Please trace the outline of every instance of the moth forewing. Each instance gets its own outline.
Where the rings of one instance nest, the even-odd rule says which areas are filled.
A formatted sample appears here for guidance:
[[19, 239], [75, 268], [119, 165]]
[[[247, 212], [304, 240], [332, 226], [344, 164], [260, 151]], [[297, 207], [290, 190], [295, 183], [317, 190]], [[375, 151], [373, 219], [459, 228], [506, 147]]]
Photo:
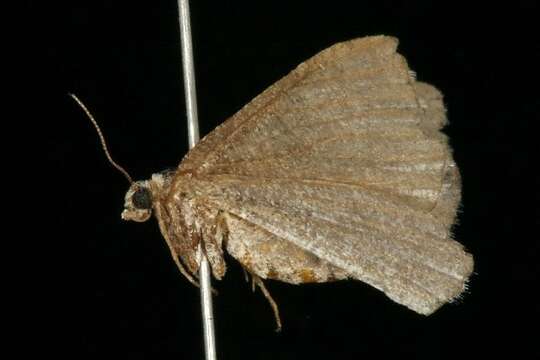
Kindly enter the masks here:
[[397, 39], [385, 36], [375, 36], [339, 43], [317, 54], [270, 87], [199, 142], [187, 155], [177, 170], [168, 177], [150, 181], [156, 215], [162, 232], [181, 271], [189, 277], [196, 277], [199, 264], [198, 244], [202, 243], [216, 279], [225, 274], [223, 251], [228, 251], [254, 278], [272, 304], [277, 317], [277, 308], [260, 279], [275, 279], [295, 284], [352, 278], [364, 281], [382, 291], [392, 299], [421, 314], [429, 314], [461, 293], [473, 267], [472, 257], [451, 236], [450, 228], [454, 222], [460, 195], [459, 174], [446, 138], [439, 130], [447, 122], [441, 94], [434, 87], [416, 81], [403, 57], [396, 53]]

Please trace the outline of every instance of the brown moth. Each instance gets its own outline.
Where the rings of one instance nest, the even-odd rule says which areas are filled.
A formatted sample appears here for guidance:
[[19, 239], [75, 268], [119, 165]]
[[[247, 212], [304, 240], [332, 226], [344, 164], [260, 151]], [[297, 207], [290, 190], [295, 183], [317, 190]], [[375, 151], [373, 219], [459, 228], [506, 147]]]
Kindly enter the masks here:
[[270, 87], [199, 142], [182, 161], [176, 171], [154, 174], [150, 180], [133, 182], [126, 195], [122, 219], [146, 222], [153, 212], [180, 272], [196, 284], [201, 248], [208, 258], [214, 278], [221, 279], [225, 273], [224, 250], [233, 256], [254, 279], [271, 302], [279, 325], [278, 310], [260, 279], [272, 279], [294, 284], [351, 279], [361, 280], [384, 292], [389, 298], [421, 314], [430, 314], [462, 293], [473, 268], [473, 259], [451, 235], [460, 198], [460, 177], [446, 137], [440, 130], [447, 122], [440, 92], [430, 85], [416, 81], [404, 58], [396, 52], [398, 41], [393, 37], [375, 36], [339, 43], [317, 54]]

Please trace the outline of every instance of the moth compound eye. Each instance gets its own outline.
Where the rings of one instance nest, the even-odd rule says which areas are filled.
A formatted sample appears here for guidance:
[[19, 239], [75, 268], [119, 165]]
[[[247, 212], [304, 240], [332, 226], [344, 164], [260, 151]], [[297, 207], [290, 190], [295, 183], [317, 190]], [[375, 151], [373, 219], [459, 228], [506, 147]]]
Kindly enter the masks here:
[[152, 202], [151, 195], [150, 191], [146, 188], [141, 187], [134, 192], [132, 198], [132, 203], [136, 209], [151, 209], [152, 205]]

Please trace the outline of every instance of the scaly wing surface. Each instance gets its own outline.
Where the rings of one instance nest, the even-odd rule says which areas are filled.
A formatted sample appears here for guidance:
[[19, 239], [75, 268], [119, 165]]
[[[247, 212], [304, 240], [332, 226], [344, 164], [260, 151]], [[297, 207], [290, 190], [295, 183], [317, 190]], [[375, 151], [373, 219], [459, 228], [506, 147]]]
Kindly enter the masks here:
[[461, 293], [472, 268], [472, 257], [449, 235], [460, 197], [459, 175], [444, 134], [438, 130], [447, 122], [440, 93], [430, 85], [416, 82], [403, 57], [396, 53], [397, 39], [378, 36], [358, 39], [334, 45], [301, 64], [288, 75], [270, 87], [223, 124], [210, 133], [181, 162], [179, 174], [191, 173], [202, 197], [214, 205], [293, 244], [383, 291], [392, 299], [420, 313], [429, 314]]

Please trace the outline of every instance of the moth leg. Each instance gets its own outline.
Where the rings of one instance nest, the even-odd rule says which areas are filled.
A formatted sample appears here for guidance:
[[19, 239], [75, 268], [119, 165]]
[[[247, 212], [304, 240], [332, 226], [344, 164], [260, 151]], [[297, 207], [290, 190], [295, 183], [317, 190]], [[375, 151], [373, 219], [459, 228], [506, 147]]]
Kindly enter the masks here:
[[[206, 211], [207, 218], [212, 219], [213, 220], [211, 226], [203, 225], [200, 234], [203, 246], [203, 250], [211, 266], [212, 274], [216, 279], [221, 280], [226, 271], [226, 266], [223, 255], [223, 239], [226, 235], [227, 229], [222, 213], [212, 214]], [[202, 209], [200, 209], [201, 214], [204, 214]]]
[[249, 283], [249, 275], [246, 269], [242, 266], [243, 274], [244, 274], [244, 278], [247, 284], [248, 281]]
[[168, 246], [172, 256], [173, 260], [177, 266], [182, 275], [189, 279], [187, 280], [197, 287], [199, 287], [199, 284], [185, 268], [181, 263], [179, 259], [176, 251], [175, 251], [169, 236], [162, 211], [160, 206], [156, 206], [155, 209], [156, 213], [156, 217], [162, 234]]
[[172, 254], [173, 259], [178, 268], [182, 275], [184, 275], [191, 283], [197, 287], [199, 287], [199, 283], [190, 275], [184, 267], [179, 260], [177, 256], [173, 251], [172, 247], [169, 241], [166, 238], [166, 241]]
[[171, 252], [171, 253], [173, 260], [177, 266], [182, 275], [184, 275], [188, 280], [190, 282], [197, 287], [199, 287], [199, 285], [198, 281], [194, 279], [192, 275], [187, 271], [180, 261], [177, 254], [176, 254], [168, 237], [165, 237], [166, 242]]
[[274, 300], [265, 286], [262, 279], [258, 276], [254, 274], [251, 274], [252, 278], [252, 290], [255, 291], [255, 285], [258, 286], [269, 303], [273, 311], [276, 323], [276, 332], [280, 332], [282, 327], [281, 319], [280, 318], [279, 309], [277, 304]]
[[[205, 245], [204, 240], [199, 240], [200, 242], [200, 248], [204, 256], [207, 260], [210, 266], [211, 272], [212, 270], [212, 264], [208, 256], [206, 244]], [[210, 288], [213, 295], [217, 295], [219, 294], [217, 290], [212, 286]], [[199, 230], [198, 235], [198, 236], [200, 239], [204, 239], [202, 234], [202, 230]], [[200, 272], [200, 267], [199, 270]]]

